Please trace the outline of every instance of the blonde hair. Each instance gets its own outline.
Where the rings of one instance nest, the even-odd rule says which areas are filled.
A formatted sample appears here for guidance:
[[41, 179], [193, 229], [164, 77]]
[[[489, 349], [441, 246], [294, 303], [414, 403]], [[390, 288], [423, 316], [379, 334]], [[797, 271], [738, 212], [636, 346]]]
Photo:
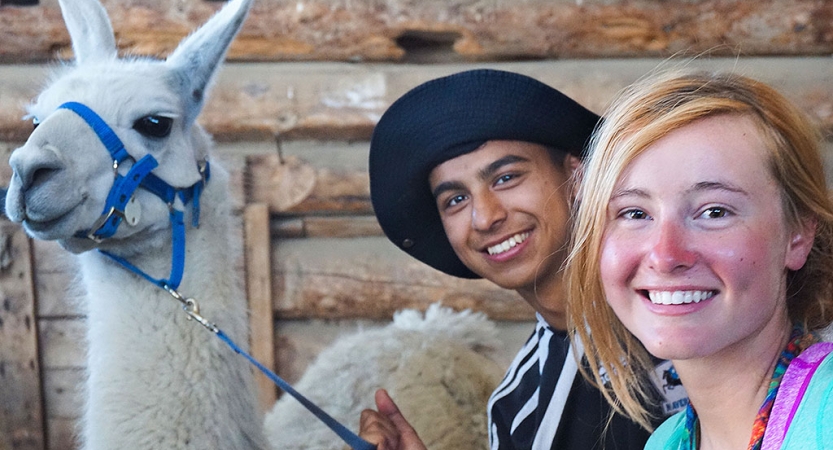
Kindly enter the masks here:
[[[739, 75], [678, 70], [650, 76], [625, 89], [613, 103], [591, 140], [589, 156], [584, 165], [575, 218], [576, 222], [566, 275], [571, 333], [582, 340], [590, 368], [583, 373], [593, 380], [618, 412], [626, 414], [649, 430], [651, 416], [645, 406], [651, 402], [649, 374], [654, 368], [646, 349], [620, 322], [606, 302], [600, 274], [600, 253], [607, 220], [607, 207], [616, 182], [631, 161], [668, 133], [704, 118], [719, 115], [741, 115], [754, 120], [767, 145], [770, 169], [781, 189], [787, 223], [795, 226], [807, 219], [817, 221], [814, 244], [806, 263], [801, 269], [788, 274], [787, 306], [790, 319], [812, 329], [830, 324], [833, 312], [833, 207], [826, 183], [819, 147], [821, 135], [805, 115], [774, 89], [760, 82]], [[609, 378], [609, 384], [603, 381], [600, 370]]]

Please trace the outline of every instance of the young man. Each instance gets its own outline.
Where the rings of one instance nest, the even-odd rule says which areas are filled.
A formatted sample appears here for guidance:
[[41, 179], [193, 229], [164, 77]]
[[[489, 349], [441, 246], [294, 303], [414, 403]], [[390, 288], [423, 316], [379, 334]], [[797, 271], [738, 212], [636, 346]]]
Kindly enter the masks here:
[[[551, 87], [523, 75], [493, 70], [473, 70], [430, 81], [406, 93], [385, 112], [375, 129], [371, 142], [369, 165], [371, 196], [377, 218], [388, 238], [411, 256], [450, 275], [466, 278], [485, 278], [504, 288], [516, 290], [537, 312], [536, 330], [521, 349], [489, 402], [489, 430], [491, 449], [642, 449], [649, 433], [619, 414], [609, 420], [610, 408], [600, 392], [579, 376], [566, 331], [565, 292], [560, 269], [565, 259], [570, 227], [573, 171], [580, 165], [583, 149], [599, 117]], [[366, 410], [362, 417], [362, 435], [382, 449], [419, 449], [423, 446], [384, 390], [376, 395], [379, 412]]]

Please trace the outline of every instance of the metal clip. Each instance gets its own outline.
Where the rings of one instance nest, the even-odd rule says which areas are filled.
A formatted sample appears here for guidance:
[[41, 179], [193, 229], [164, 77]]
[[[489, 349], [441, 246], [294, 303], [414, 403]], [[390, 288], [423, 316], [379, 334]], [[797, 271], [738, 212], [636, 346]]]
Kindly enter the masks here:
[[216, 334], [219, 330], [216, 325], [210, 322], [199, 314], [199, 304], [195, 299], [183, 297], [180, 293], [166, 284], [162, 286], [171, 296], [182, 304], [182, 309], [189, 315], [188, 320], [194, 320], [210, 331]]
[[214, 324], [210, 322], [199, 314], [199, 306], [195, 299], [191, 298], [185, 299], [185, 304], [182, 309], [189, 315], [189, 320], [192, 319], [196, 321], [202, 325], [207, 329], [215, 334], [219, 332], [219, 330]]

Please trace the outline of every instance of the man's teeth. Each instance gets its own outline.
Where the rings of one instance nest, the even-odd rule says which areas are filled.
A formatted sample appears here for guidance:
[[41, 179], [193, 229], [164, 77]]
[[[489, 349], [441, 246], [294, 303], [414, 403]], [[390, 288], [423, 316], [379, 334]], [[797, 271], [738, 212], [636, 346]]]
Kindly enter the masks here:
[[649, 297], [653, 304], [672, 305], [694, 303], [698, 303], [703, 300], [713, 297], [716, 293], [713, 291], [648, 291]]
[[528, 232], [517, 234], [498, 244], [487, 248], [489, 255], [494, 255], [502, 253], [514, 247], [523, 242], [528, 238], [529, 234]]

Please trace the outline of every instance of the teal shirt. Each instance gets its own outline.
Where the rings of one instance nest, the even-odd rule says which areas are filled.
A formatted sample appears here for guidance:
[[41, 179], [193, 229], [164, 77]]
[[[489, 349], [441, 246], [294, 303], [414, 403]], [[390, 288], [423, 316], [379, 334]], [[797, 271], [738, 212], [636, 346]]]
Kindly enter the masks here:
[[[825, 358], [814, 374], [785, 437], [781, 450], [833, 450], [833, 352]], [[683, 450], [681, 439], [685, 425], [685, 410], [669, 418], [657, 428], [646, 443], [645, 450]]]

